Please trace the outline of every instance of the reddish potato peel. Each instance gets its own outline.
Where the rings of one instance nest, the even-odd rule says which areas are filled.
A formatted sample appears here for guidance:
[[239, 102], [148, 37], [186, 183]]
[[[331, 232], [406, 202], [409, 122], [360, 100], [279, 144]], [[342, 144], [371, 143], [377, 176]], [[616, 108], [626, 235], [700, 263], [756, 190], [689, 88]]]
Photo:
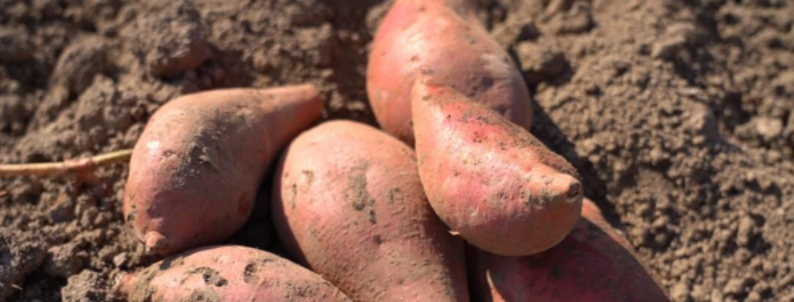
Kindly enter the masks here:
[[240, 246], [217, 246], [198, 249], [177, 255], [155, 264], [136, 274], [123, 275], [116, 287], [116, 292], [131, 302], [158, 301], [211, 301], [215, 302], [262, 301], [293, 301], [297, 302], [322, 301], [350, 301], [347, 297], [322, 277], [289, 261], [267, 252]]
[[533, 256], [517, 257], [498, 256], [472, 248], [468, 252], [475, 290], [483, 302], [519, 302], [542, 301], [600, 302], [608, 301], [643, 302], [665, 302], [669, 301], [657, 283], [630, 251], [629, 247], [623, 238], [618, 235], [604, 219], [595, 205], [587, 199], [583, 205], [582, 216], [569, 236], [560, 244], [549, 250]]
[[414, 152], [400, 141], [370, 126], [354, 122], [337, 121], [325, 123], [302, 134], [289, 145], [280, 163], [274, 190], [273, 207], [273, 219], [283, 244], [296, 260], [324, 276], [355, 301], [433, 301], [444, 302], [469, 301], [462, 241], [452, 236], [427, 203], [416, 168]]
[[412, 105], [419, 171], [425, 191], [434, 210], [446, 224], [473, 245], [496, 254], [515, 256], [529, 255], [548, 249], [560, 242], [571, 230], [580, 213], [582, 193], [576, 170], [560, 156], [552, 152], [523, 128], [511, 123], [493, 111], [472, 101], [452, 88], [429, 83], [421, 78], [414, 87]]
[[474, 15], [472, 5], [469, 0], [397, 0], [382, 22], [375, 37], [367, 71], [367, 91], [375, 115], [382, 128], [410, 145], [414, 145], [414, 135], [411, 125], [412, 120], [410, 98], [412, 87], [419, 74], [432, 75], [438, 83], [452, 86], [468, 97], [494, 110], [509, 120], [526, 129], [531, 127], [532, 111], [529, 92], [520, 74], [507, 54], [489, 35], [478, 19]]
[[281, 147], [320, 117], [324, 106], [317, 89], [310, 84], [265, 90], [249, 89], [218, 90], [184, 96], [167, 103], [151, 118], [133, 151], [124, 202], [124, 214], [127, 221], [133, 224], [136, 235], [151, 249], [166, 255], [209, 244], [217, 243], [227, 238], [241, 227], [250, 215], [257, 190], [264, 172]]

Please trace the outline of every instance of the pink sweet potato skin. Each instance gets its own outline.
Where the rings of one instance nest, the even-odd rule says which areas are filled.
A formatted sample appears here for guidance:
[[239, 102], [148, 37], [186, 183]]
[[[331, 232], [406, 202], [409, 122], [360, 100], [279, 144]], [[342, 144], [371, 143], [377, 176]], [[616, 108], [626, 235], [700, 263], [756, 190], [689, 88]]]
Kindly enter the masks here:
[[247, 89], [220, 90], [184, 96], [167, 103], [151, 118], [133, 151], [128, 181], [125, 189], [124, 214], [127, 221], [133, 225], [136, 234], [149, 248], [166, 255], [209, 244], [217, 243], [227, 238], [241, 227], [251, 212], [257, 188], [265, 171], [279, 150], [290, 140], [320, 117], [324, 106], [316, 88], [310, 84], [265, 90]]
[[273, 207], [273, 218], [281, 240], [294, 259], [322, 275], [355, 301], [469, 301], [462, 241], [450, 235], [447, 228], [436, 216], [428, 204], [422, 189], [417, 171], [414, 153], [407, 145], [376, 129], [363, 124], [343, 121], [325, 123], [302, 134], [291, 143], [281, 161], [274, 190]]
[[421, 79], [415, 84], [412, 104], [419, 171], [425, 191], [434, 210], [445, 223], [470, 243], [482, 249], [498, 254], [512, 256], [530, 255], [550, 248], [561, 241], [571, 230], [581, 211], [581, 186], [575, 169], [560, 156], [552, 152], [523, 128], [511, 123], [493, 111], [469, 99], [450, 87], [437, 85]]
[[127, 275], [121, 278], [117, 288], [118, 292], [130, 302], [159, 301], [208, 301], [219, 302], [258, 301], [327, 301], [350, 302], [348, 298], [331, 284], [320, 276], [294, 263], [267, 252], [240, 246], [214, 246], [190, 251], [154, 264], [135, 275]]
[[509, 120], [526, 129], [530, 129], [532, 116], [531, 99], [522, 77], [508, 55], [489, 35], [474, 13], [470, 0], [397, 0], [387, 14], [380, 26], [374, 40], [367, 72], [367, 92], [378, 122], [385, 131], [413, 146], [414, 139], [411, 123], [410, 98], [412, 87], [419, 74], [432, 75], [439, 83], [453, 86], [466, 96], [496, 111]]
[[472, 248], [468, 251], [473, 283], [478, 296], [483, 302], [528, 302], [533, 301], [588, 302], [619, 301], [628, 302], [665, 302], [669, 301], [655, 280], [631, 252], [625, 241], [607, 224], [594, 204], [586, 199], [582, 213], [584, 219], [580, 219], [571, 233], [563, 242], [549, 250], [533, 256], [517, 257], [498, 256]]

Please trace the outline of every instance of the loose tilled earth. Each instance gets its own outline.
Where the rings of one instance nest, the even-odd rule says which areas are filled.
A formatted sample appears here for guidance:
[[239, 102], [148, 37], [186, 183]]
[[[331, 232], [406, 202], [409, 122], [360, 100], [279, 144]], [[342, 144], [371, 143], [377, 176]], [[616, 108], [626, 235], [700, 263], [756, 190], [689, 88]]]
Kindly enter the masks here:
[[[658, 1], [626, 0], [481, 0], [481, 16], [497, 39], [514, 57], [533, 93], [536, 111], [533, 132], [549, 146], [575, 164], [585, 179], [586, 191], [613, 220], [624, 227], [626, 236], [674, 301], [794, 301], [794, 43], [794, 2], [787, 0], [680, 0]], [[375, 124], [365, 93], [364, 72], [372, 36], [389, 3], [371, 0], [206, 0], [180, 1], [64, 0], [0, 0], [0, 163], [57, 161], [132, 147], [149, 116], [166, 101], [182, 94], [223, 87], [264, 87], [311, 82], [320, 86], [328, 102], [325, 118], [348, 118]], [[0, 180], [0, 301], [107, 301], [107, 287], [118, 272], [138, 270], [158, 259], [145, 253], [125, 226], [120, 211], [127, 165], [101, 169], [101, 185], [77, 184], [73, 178], [20, 178]], [[266, 193], [248, 224], [230, 242], [279, 251], [269, 219]]]

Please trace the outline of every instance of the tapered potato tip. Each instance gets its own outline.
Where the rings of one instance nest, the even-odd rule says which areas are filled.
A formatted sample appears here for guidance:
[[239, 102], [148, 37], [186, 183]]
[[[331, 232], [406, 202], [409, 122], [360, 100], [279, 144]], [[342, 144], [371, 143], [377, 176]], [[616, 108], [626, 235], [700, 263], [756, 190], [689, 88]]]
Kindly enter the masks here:
[[575, 178], [569, 175], [565, 174], [561, 174], [556, 177], [557, 178], [553, 184], [553, 189], [552, 189], [556, 196], [555, 199], [563, 202], [572, 203], [581, 201], [583, 197], [582, 192], [582, 187], [580, 182]]
[[[491, 253], [506, 256], [527, 256], [550, 249], [562, 241], [570, 233], [580, 216], [583, 189], [574, 167], [558, 154], [554, 153], [524, 128], [462, 94], [454, 87], [437, 83], [433, 76], [419, 76], [414, 84], [412, 98], [412, 108], [418, 165], [424, 188], [430, 203], [443, 221], [471, 244]], [[492, 234], [500, 234], [498, 239]]]
[[168, 241], [166, 237], [160, 233], [155, 231], [151, 231], [146, 234], [144, 240], [147, 251], [154, 251], [158, 253], [163, 253], [166, 249], [168, 245]]
[[582, 196], [581, 191], [581, 185], [577, 180], [577, 182], [570, 184], [570, 185], [566, 194], [567, 199], [570, 201], [574, 199]]

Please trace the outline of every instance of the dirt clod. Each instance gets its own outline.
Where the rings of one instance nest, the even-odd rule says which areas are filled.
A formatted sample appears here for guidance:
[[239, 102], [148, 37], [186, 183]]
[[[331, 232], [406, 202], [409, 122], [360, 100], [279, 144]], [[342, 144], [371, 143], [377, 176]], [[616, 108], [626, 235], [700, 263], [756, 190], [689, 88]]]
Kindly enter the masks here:
[[70, 243], [65, 245], [55, 246], [48, 251], [48, 258], [45, 264], [45, 269], [47, 273], [55, 276], [68, 277], [81, 271], [84, 266], [88, 256], [85, 252], [80, 253], [80, 246], [76, 243]]
[[54, 85], [62, 85], [68, 88], [72, 93], [76, 94], [80, 93], [91, 84], [95, 75], [101, 73], [107, 68], [106, 61], [106, 56], [107, 46], [101, 38], [93, 36], [89, 36], [80, 39], [74, 42], [65, 49], [58, 60], [52, 77]]
[[23, 289], [23, 281], [35, 270], [42, 264], [46, 256], [44, 244], [41, 240], [34, 235], [29, 233], [13, 233], [9, 230], [4, 229], [0, 229], [0, 265], [0, 295], [0, 299], [4, 299], [19, 290]]
[[552, 81], [563, 74], [569, 66], [566, 59], [565, 53], [559, 50], [547, 48], [539, 44], [528, 42], [519, 44], [515, 47], [521, 63], [521, 67], [525, 80], [533, 87], [542, 82], [547, 82]]
[[151, 14], [138, 19], [130, 30], [130, 46], [141, 61], [151, 74], [155, 76], [174, 76], [184, 71], [198, 67], [211, 56], [211, 47], [207, 40], [209, 33], [209, 26], [202, 18], [191, 1], [187, 0], [157, 3], [150, 0]]
[[106, 278], [103, 278], [99, 273], [88, 270], [84, 270], [80, 273], [69, 277], [67, 284], [61, 291], [62, 301], [67, 302], [93, 302], [112, 301], [112, 295], [109, 291], [110, 285], [106, 283]]

